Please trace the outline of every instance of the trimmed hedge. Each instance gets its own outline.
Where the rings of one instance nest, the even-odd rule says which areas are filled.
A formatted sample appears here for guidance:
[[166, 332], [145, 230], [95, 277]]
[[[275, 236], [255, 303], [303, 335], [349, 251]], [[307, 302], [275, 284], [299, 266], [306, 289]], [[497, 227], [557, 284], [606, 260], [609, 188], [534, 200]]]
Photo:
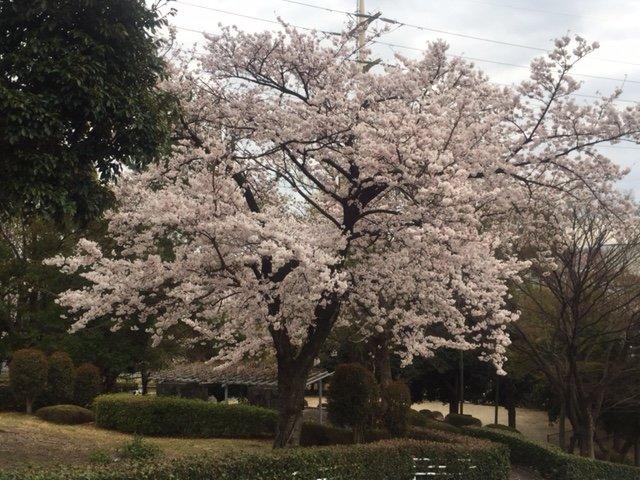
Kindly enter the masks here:
[[444, 421], [444, 417], [442, 413], [439, 411], [434, 411], [427, 409], [423, 409], [419, 411], [419, 413], [428, 417], [432, 419], [433, 420]]
[[353, 443], [353, 432], [350, 430], [333, 426], [323, 425], [316, 423], [303, 423], [300, 438], [300, 445], [304, 447], [313, 446], [345, 445]]
[[264, 438], [273, 436], [276, 428], [277, 420], [277, 412], [264, 408], [240, 404], [232, 405], [208, 402], [201, 400], [159, 396], [136, 396], [128, 394], [99, 395], [94, 401], [93, 406], [97, 426], [129, 433], [153, 436], [250, 438]]
[[443, 421], [433, 419], [430, 415], [415, 411], [414, 409], [409, 412], [409, 421], [411, 426], [425, 428], [442, 431], [445, 431], [453, 433], [461, 433], [461, 429]]
[[89, 423], [94, 421], [94, 415], [92, 411], [76, 405], [62, 404], [64, 405], [55, 405], [41, 408], [35, 412], [36, 416], [44, 420], [55, 423], [72, 425], [76, 424]]
[[511, 463], [532, 468], [545, 477], [554, 480], [640, 480], [640, 468], [581, 457], [576, 455], [569, 454], [552, 445], [548, 445], [525, 439], [522, 435], [496, 429], [467, 427], [463, 429], [465, 434], [503, 444], [509, 448]]
[[389, 478], [405, 479], [414, 478], [417, 472], [437, 471], [462, 480], [507, 480], [509, 471], [508, 454], [506, 448], [476, 439], [463, 445], [411, 440], [393, 440], [364, 445], [323, 447], [240, 454], [224, 457], [199, 457], [160, 462], [121, 464], [97, 467], [15, 473], [10, 472], [0, 473], [0, 480], [209, 480], [213, 479], [254, 480], [278, 480], [295, 478], [303, 480], [322, 478], [333, 480], [379, 480]]
[[490, 424], [485, 426], [488, 428], [505, 431], [513, 433], [521, 434], [521, 432], [515, 428], [507, 425], [499, 424]]
[[457, 427], [475, 426], [479, 427], [483, 425], [480, 420], [470, 415], [465, 414], [449, 413], [445, 418], [445, 422], [446, 422]]

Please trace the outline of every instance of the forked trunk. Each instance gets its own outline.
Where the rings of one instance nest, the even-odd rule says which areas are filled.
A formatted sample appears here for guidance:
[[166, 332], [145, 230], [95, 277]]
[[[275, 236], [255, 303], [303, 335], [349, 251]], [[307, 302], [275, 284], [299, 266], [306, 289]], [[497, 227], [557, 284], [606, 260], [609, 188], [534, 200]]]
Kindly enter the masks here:
[[274, 448], [286, 448], [299, 446], [302, 423], [302, 415], [304, 403], [305, 380], [307, 375], [307, 371], [294, 374], [288, 370], [283, 370], [279, 369], [278, 378], [278, 405], [279, 416], [274, 444]]

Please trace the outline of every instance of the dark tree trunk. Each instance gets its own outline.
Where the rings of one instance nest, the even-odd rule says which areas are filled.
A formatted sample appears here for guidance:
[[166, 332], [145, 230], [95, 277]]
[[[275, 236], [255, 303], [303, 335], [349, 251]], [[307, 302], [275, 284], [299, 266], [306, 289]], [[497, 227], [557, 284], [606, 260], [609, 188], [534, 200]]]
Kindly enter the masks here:
[[508, 417], [508, 426], [512, 428], [516, 428], [516, 412], [517, 412], [515, 404], [511, 402], [512, 403], [509, 403], [507, 407]]
[[392, 381], [391, 368], [391, 358], [388, 340], [385, 335], [377, 335], [371, 338], [374, 361], [374, 371], [376, 379], [381, 386], [387, 386]]
[[27, 398], [26, 401], [26, 413], [28, 414], [32, 414], [33, 408], [32, 409], [33, 403], [33, 399], [31, 398]]
[[588, 412], [581, 424], [579, 432], [580, 451], [580, 455], [584, 457], [595, 458], [595, 454], [594, 429], [593, 421], [591, 416]]
[[636, 467], [640, 466], [640, 439], [636, 438], [635, 440], [634, 447], [634, 464]]
[[297, 369], [278, 366], [278, 406], [279, 416], [274, 444], [274, 448], [286, 448], [299, 446], [302, 423], [302, 415], [304, 403], [305, 380], [309, 369]]
[[457, 399], [451, 398], [450, 397], [449, 404], [449, 413], [451, 414], [455, 414], [459, 413], [459, 404]]
[[559, 447], [564, 451], [566, 451], [566, 417], [565, 404], [564, 400], [561, 400], [559, 419]]
[[117, 378], [119, 374], [120, 373], [111, 372], [107, 371], [105, 372], [104, 383], [104, 391], [107, 392], [113, 392], [115, 389]]
[[448, 391], [449, 397], [449, 414], [456, 414], [460, 413], [460, 402], [459, 404], [460, 396], [459, 390], [460, 386], [459, 377], [459, 370], [455, 368], [452, 383], [445, 383]]
[[142, 368], [140, 374], [141, 372], [141, 389], [142, 395], [146, 395], [148, 392], [149, 375], [149, 371], [145, 368]]

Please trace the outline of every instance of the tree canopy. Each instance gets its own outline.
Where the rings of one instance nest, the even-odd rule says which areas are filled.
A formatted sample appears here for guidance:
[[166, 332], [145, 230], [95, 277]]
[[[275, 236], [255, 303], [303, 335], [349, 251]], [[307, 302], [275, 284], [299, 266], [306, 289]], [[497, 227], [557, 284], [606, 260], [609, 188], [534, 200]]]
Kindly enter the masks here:
[[166, 148], [172, 109], [170, 96], [157, 87], [164, 75], [165, 65], [158, 51], [162, 43], [156, 33], [166, 22], [155, 8], [148, 8], [143, 0], [9, 0], [0, 3], [0, 213], [4, 219], [19, 212], [36, 212], [56, 215], [71, 214], [86, 218], [94, 216], [103, 209], [109, 192], [101, 187], [104, 182], [116, 176], [124, 166], [139, 167]]

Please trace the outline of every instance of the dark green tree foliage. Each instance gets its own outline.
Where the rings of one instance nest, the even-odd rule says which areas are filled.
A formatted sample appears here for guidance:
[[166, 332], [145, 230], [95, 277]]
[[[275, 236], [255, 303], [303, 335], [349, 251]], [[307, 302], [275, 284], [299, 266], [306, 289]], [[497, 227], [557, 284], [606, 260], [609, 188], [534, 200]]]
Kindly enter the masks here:
[[409, 417], [411, 406], [411, 396], [410, 391], [406, 383], [400, 379], [392, 382], [383, 388], [382, 397], [384, 407], [383, 416], [383, 421], [387, 430], [394, 435], [401, 436], [406, 434], [409, 424]]
[[35, 349], [24, 349], [14, 352], [12, 359], [9, 366], [9, 372], [10, 386], [14, 395], [19, 401], [24, 402], [27, 413], [31, 414], [33, 402], [37, 396], [43, 392], [46, 386], [47, 378], [47, 359], [42, 351]]
[[[416, 359], [402, 374], [408, 379], [412, 398], [416, 402], [424, 400], [438, 400], [449, 404], [449, 413], [459, 413], [459, 400], [460, 396], [459, 387], [459, 351], [448, 349], [442, 349], [437, 351], [434, 357], [427, 359]], [[464, 352], [464, 401], [483, 403], [487, 401], [487, 395], [490, 380], [495, 370], [490, 364], [480, 361], [474, 352]]]
[[330, 420], [339, 426], [350, 427], [354, 434], [354, 440], [357, 444], [363, 440], [366, 427], [370, 424], [379, 406], [379, 393], [377, 385], [372, 373], [359, 364], [342, 364], [337, 367], [332, 377], [328, 395], [328, 411]]
[[55, 352], [49, 357], [48, 368], [48, 382], [47, 389], [52, 403], [57, 404], [68, 403], [73, 400], [75, 384], [75, 368], [72, 360], [66, 352]]
[[95, 216], [101, 209], [106, 196], [100, 185], [118, 174], [124, 164], [136, 169], [156, 156], [167, 146], [172, 107], [169, 96], [157, 88], [166, 67], [158, 52], [161, 42], [153, 35], [166, 21], [155, 8], [148, 8], [143, 0], [5, 0], [0, 3], [0, 162], [0, 213], [3, 217], [18, 211], [49, 213], [57, 216], [66, 211], [84, 218]]
[[78, 405], [85, 406], [90, 405], [94, 398], [100, 393], [102, 382], [102, 380], [99, 369], [94, 365], [85, 362], [76, 369], [75, 392], [75, 401]]

